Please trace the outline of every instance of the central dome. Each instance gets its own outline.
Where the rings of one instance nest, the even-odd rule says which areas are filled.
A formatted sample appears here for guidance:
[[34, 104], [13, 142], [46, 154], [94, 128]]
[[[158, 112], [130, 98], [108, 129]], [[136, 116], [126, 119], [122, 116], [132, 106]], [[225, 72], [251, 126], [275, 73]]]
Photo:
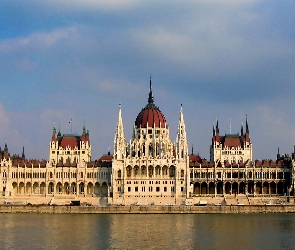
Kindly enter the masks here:
[[157, 106], [155, 106], [154, 103], [151, 86], [151, 79], [150, 82], [150, 90], [149, 94], [148, 103], [141, 111], [138, 115], [135, 122], [135, 126], [138, 128], [145, 128], [150, 127], [161, 128], [165, 128], [166, 124], [166, 120], [164, 116]]

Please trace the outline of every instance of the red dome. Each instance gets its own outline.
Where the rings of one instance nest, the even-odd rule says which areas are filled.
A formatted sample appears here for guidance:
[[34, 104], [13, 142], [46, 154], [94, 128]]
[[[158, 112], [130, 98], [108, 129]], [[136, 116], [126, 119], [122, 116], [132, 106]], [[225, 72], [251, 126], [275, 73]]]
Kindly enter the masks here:
[[147, 126], [152, 127], [161, 128], [165, 128], [166, 122], [166, 120], [164, 116], [160, 110], [153, 104], [149, 104], [144, 108], [143, 108], [136, 118], [135, 125], [138, 129], [140, 127], [144, 128], [147, 128]]
[[157, 106], [155, 106], [154, 103], [151, 86], [151, 79], [150, 81], [150, 90], [149, 94], [148, 103], [141, 111], [138, 115], [135, 122], [135, 125], [138, 129], [139, 127], [143, 128], [147, 128], [147, 126], [151, 127], [160, 128], [165, 128], [166, 122], [166, 120], [164, 116]]

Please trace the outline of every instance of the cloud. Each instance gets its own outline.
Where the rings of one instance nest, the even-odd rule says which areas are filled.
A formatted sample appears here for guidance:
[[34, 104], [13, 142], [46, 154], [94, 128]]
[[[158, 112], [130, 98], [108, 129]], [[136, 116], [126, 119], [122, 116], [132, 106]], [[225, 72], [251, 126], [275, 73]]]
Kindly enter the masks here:
[[36, 32], [31, 34], [27, 36], [10, 39], [5, 39], [0, 42], [0, 53], [7, 54], [16, 53], [14, 52], [21, 51], [27, 49], [34, 50], [38, 50], [46, 48], [53, 46], [62, 40], [67, 39], [70, 37], [75, 37], [76, 33], [76, 28], [73, 26], [69, 27], [56, 29], [50, 32]]
[[143, 3], [145, 1], [135, 0], [107, 0], [109, 1], [103, 0], [86, 0], [82, 1], [78, 0], [53, 0], [49, 5], [64, 9], [65, 11], [70, 9], [73, 10], [77, 11], [94, 10], [111, 11], [115, 11], [133, 8]]

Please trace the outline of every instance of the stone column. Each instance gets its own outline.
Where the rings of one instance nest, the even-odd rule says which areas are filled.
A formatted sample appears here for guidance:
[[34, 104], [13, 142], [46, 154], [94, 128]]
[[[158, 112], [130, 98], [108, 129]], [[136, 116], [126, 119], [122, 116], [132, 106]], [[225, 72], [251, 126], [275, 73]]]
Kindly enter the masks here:
[[245, 194], [248, 195], [248, 183], [246, 181], [245, 186]]

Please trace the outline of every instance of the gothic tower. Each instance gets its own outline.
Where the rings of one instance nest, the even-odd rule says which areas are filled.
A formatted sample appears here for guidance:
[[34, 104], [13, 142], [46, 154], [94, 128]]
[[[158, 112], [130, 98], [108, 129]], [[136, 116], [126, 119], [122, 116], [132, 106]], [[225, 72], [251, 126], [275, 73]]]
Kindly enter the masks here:
[[173, 143], [170, 139], [169, 130], [165, 117], [158, 107], [154, 103], [151, 80], [150, 81], [148, 99], [148, 103], [139, 113], [136, 118], [133, 128], [132, 138], [128, 144], [125, 141], [121, 112], [120, 108], [114, 143], [113, 174], [112, 173], [113, 195], [112, 202], [116, 204], [130, 204], [138, 202], [146, 204], [178, 203], [186, 198], [188, 189], [187, 185], [188, 161], [188, 150], [186, 134], [182, 108], [181, 107], [177, 139], [177, 143]]

